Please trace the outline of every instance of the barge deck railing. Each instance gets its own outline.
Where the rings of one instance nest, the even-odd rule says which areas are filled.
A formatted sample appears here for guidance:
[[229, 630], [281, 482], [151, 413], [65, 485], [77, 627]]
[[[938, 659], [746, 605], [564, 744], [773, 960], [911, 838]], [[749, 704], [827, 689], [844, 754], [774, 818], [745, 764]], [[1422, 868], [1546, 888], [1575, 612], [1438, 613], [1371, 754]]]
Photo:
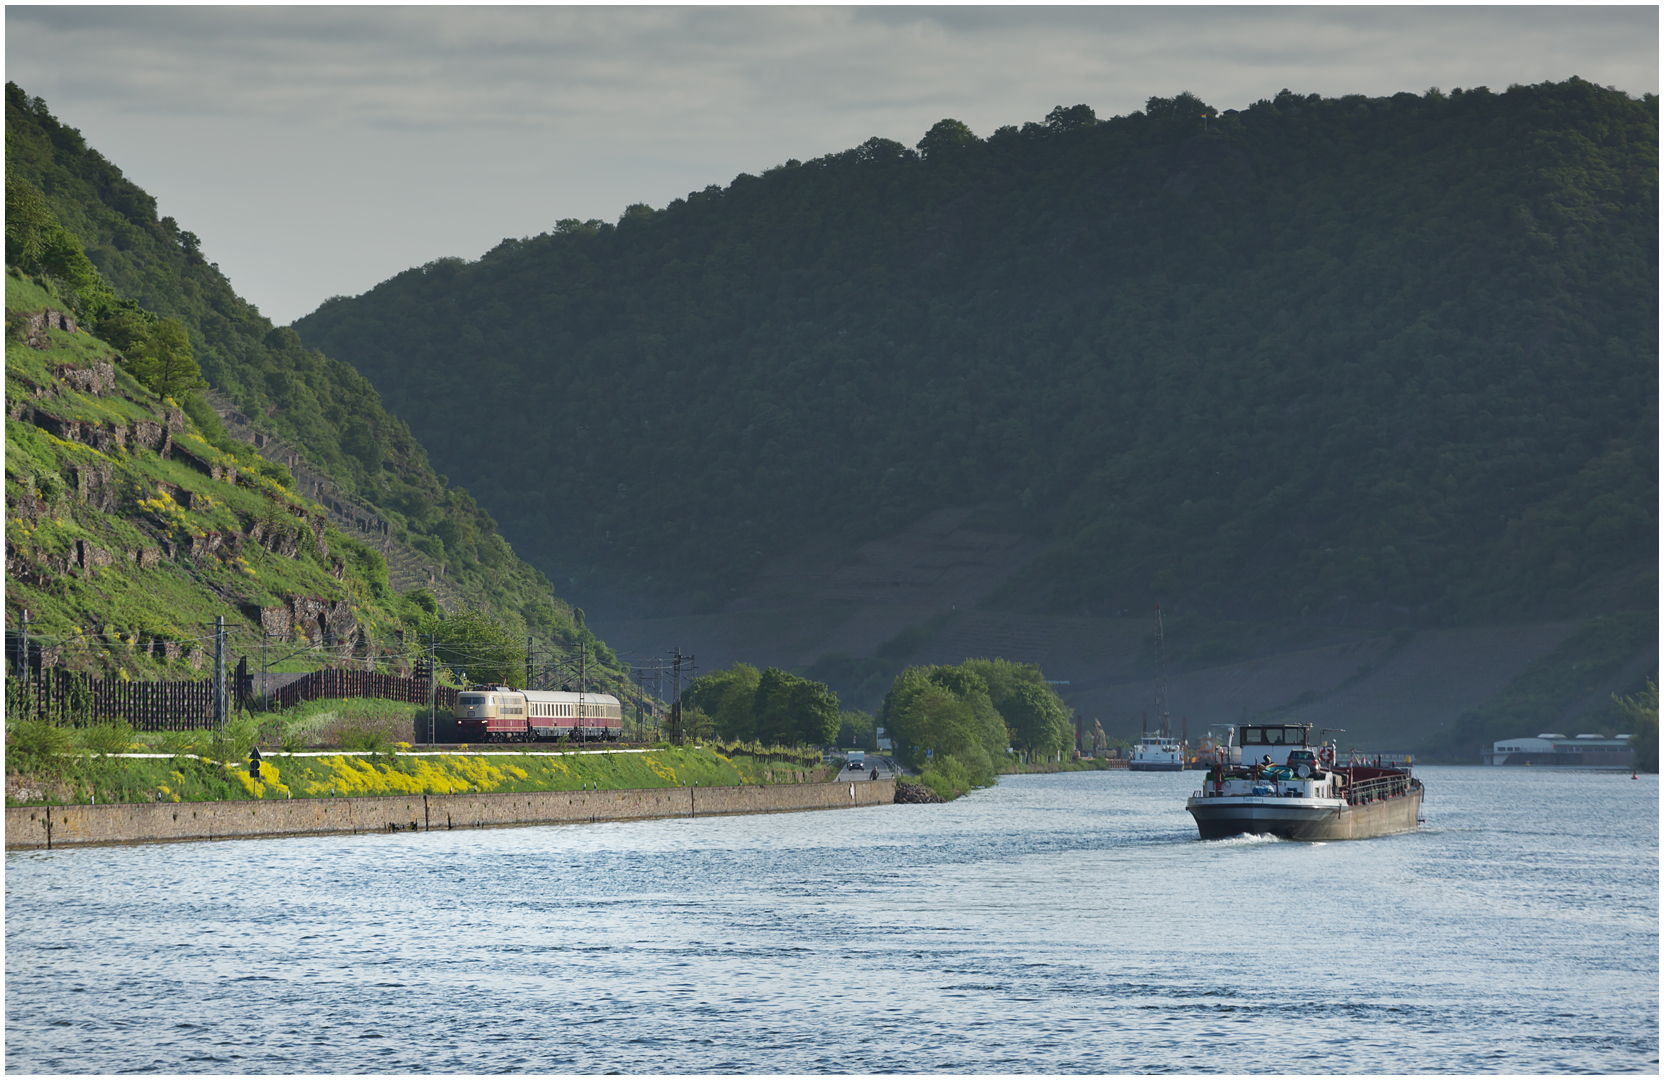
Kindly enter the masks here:
[[1354, 805], [1400, 796], [1408, 793], [1413, 786], [1419, 786], [1419, 782], [1407, 775], [1400, 774], [1378, 778], [1350, 785], [1345, 792], [1348, 803]]

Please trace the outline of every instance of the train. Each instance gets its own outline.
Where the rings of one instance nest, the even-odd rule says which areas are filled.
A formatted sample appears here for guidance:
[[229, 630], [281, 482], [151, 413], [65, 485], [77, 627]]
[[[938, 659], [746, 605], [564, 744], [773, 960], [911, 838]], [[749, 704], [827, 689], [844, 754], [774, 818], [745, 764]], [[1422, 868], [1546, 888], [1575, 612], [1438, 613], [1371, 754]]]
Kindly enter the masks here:
[[560, 691], [523, 691], [504, 686], [473, 685], [458, 693], [454, 713], [461, 740], [469, 743], [553, 740], [618, 742], [622, 736], [623, 706], [619, 699], [609, 694]]

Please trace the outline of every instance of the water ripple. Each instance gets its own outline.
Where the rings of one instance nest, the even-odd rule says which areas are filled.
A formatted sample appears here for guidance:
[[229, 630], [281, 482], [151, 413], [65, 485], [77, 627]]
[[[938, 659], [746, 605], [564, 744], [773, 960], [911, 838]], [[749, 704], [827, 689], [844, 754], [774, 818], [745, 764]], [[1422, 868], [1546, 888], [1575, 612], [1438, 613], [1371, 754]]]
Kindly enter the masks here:
[[6, 868], [6, 1069], [16, 1072], [319, 1073], [1027, 1073], [1526, 1073], [1658, 1071], [1658, 783], [1610, 774], [1426, 768], [1428, 827], [1410, 836], [1320, 845], [1249, 839], [1198, 842], [1183, 809], [1186, 777], [1106, 773], [1014, 778], [949, 806], [462, 832], [291, 839], [8, 854]]

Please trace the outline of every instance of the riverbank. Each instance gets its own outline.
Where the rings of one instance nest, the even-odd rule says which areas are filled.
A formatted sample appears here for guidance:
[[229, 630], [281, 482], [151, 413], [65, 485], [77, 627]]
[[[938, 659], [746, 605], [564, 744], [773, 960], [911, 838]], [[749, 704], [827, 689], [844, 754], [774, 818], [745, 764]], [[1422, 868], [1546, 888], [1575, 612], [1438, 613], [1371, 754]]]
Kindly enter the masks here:
[[1000, 771], [1000, 775], [1037, 774], [1046, 774], [1066, 772], [1125, 770], [1127, 766], [1127, 759], [1082, 757], [1060, 761], [1026, 762], [1008, 761]]
[[574, 791], [814, 783], [836, 779], [836, 770], [799, 751], [749, 746], [549, 747], [503, 745], [484, 748], [349, 750], [264, 750], [258, 778], [250, 773], [244, 747], [204, 745], [192, 753], [179, 749], [169, 752], [124, 744], [102, 752], [30, 754], [8, 744], [7, 806], [175, 803], [438, 794]]
[[480, 793], [178, 803], [12, 806], [5, 810], [5, 849], [40, 850], [76, 846], [172, 841], [500, 827], [839, 809], [894, 803], [896, 785], [890, 780], [848, 782], [613, 790]]

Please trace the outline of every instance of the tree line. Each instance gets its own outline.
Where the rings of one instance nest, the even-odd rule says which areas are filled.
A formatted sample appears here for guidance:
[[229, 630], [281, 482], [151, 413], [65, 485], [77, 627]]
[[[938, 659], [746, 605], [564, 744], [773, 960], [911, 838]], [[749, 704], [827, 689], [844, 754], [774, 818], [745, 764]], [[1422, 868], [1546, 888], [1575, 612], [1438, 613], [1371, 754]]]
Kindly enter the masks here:
[[[1072, 712], [1051, 690], [1038, 666], [997, 659], [968, 659], [960, 665], [910, 666], [895, 677], [876, 722], [891, 738], [896, 759], [921, 771], [929, 785], [944, 793], [960, 794], [972, 787], [990, 785], [1012, 749], [1048, 756], [1060, 754], [1073, 746]], [[841, 736], [865, 744], [873, 734], [873, 717], [840, 711], [837, 696], [823, 683], [772, 668], [761, 671], [742, 663], [695, 679], [684, 697], [685, 721], [693, 730], [724, 739], [783, 745], [828, 745]]]
[[502, 523], [506, 535], [579, 595], [623, 588], [709, 609], [735, 597], [767, 559], [816, 539], [852, 547], [946, 506], [997, 503], [1015, 525], [1054, 542], [995, 602], [1056, 612], [1112, 614], [1164, 601], [1224, 617], [1427, 624], [1583, 614], [1595, 589], [1656, 561], [1657, 104], [1574, 79], [1562, 83], [1369, 97], [1282, 93], [1221, 115], [1193, 96], [1151, 97], [1144, 110], [1103, 120], [1083, 104], [982, 136], [946, 118], [911, 147], [885, 139], [710, 186], [660, 208], [629, 206], [616, 223], [562, 219], [541, 235], [507, 240], [474, 262], [449, 257], [403, 272], [358, 298], [334, 298], [295, 325], [305, 342], [348, 360]]

